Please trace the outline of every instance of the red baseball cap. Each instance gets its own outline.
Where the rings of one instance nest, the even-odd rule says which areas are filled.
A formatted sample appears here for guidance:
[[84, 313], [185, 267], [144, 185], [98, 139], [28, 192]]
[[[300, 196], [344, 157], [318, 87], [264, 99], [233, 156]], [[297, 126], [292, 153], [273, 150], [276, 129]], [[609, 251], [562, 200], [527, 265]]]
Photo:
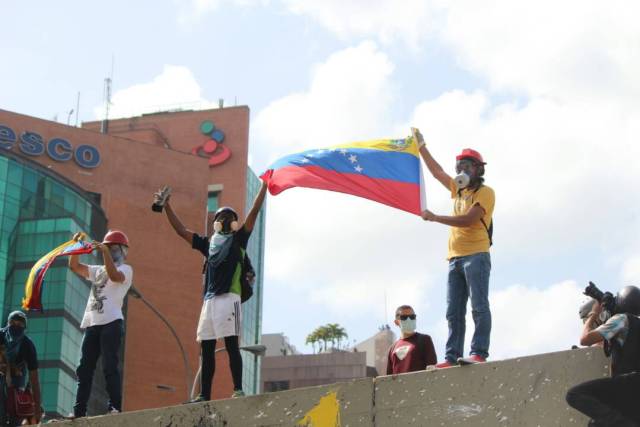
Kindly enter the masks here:
[[460, 160], [466, 158], [470, 158], [475, 160], [484, 165], [486, 164], [483, 159], [482, 155], [477, 151], [470, 148], [464, 148], [460, 154], [456, 156], [456, 160]]

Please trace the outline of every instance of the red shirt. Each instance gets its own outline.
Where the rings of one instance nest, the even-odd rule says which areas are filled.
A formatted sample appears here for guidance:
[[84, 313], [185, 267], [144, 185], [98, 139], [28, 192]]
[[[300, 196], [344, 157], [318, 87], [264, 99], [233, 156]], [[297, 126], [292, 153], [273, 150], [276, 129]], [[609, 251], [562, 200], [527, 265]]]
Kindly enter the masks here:
[[424, 370], [427, 365], [435, 365], [437, 361], [436, 355], [432, 340], [430, 336], [425, 334], [415, 333], [409, 337], [400, 339], [391, 346], [388, 356], [387, 375], [411, 372]]

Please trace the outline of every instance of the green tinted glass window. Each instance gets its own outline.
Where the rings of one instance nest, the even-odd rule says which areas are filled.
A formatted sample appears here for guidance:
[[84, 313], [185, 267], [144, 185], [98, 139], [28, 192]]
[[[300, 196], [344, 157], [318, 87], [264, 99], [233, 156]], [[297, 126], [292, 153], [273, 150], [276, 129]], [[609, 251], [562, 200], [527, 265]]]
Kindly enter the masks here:
[[208, 212], [215, 212], [218, 208], [218, 193], [216, 192], [209, 192], [208, 195], [208, 202], [207, 206]]

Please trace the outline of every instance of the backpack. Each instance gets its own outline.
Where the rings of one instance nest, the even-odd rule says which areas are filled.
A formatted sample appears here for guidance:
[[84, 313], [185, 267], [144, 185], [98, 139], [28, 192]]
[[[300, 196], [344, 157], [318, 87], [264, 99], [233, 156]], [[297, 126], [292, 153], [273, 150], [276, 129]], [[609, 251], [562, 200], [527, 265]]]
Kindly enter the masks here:
[[253, 294], [253, 286], [255, 282], [256, 278], [256, 274], [249, 257], [246, 251], [241, 249], [242, 260], [241, 265], [241, 276], [240, 280], [241, 284], [241, 303], [243, 303], [251, 298]]
[[[494, 222], [493, 218], [491, 218], [491, 223], [489, 227], [488, 228], [483, 218], [480, 218], [480, 220], [486, 231], [487, 231], [491, 247], [493, 244], [492, 238], [493, 234], [493, 230]], [[482, 186], [481, 184], [473, 193], [472, 198], [472, 207], [474, 203], [475, 203], [473, 197]]]

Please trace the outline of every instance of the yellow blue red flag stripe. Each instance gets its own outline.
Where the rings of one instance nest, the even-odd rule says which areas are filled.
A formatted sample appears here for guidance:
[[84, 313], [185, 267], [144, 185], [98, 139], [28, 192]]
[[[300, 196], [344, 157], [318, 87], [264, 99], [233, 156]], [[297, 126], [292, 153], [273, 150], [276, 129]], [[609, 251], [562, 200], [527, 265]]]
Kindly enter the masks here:
[[48, 269], [59, 256], [65, 256], [91, 253], [93, 250], [92, 244], [84, 241], [87, 235], [82, 234], [78, 240], [71, 240], [62, 244], [51, 251], [36, 262], [32, 268], [25, 284], [25, 295], [22, 301], [22, 308], [26, 310], [43, 311], [42, 300], [42, 294], [44, 283], [44, 276]]
[[321, 149], [310, 150], [285, 156], [271, 165], [260, 177], [267, 182], [270, 193], [276, 195], [289, 188], [302, 187], [329, 190], [357, 196], [372, 200], [418, 215], [425, 209], [425, 201], [420, 159], [417, 145], [412, 137], [402, 139], [389, 139], [358, 142]]

